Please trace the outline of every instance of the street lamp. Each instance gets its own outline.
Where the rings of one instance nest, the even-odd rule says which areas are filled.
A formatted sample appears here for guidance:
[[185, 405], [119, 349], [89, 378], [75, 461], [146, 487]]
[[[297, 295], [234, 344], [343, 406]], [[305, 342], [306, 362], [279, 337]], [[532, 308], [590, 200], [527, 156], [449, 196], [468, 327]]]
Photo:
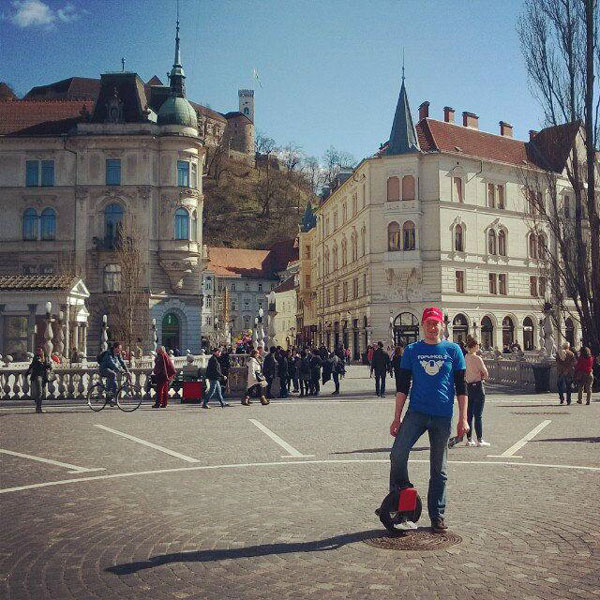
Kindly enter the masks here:
[[449, 338], [449, 331], [448, 327], [449, 323], [449, 316], [448, 311], [449, 310], [445, 309], [443, 310], [445, 327], [444, 336], [447, 341]]
[[46, 328], [44, 333], [44, 337], [45, 341], [44, 348], [48, 357], [50, 357], [54, 346], [52, 342], [53, 336], [53, 332], [51, 324], [52, 320], [51, 309], [52, 311], [52, 305], [49, 300], [46, 304]]
[[391, 314], [389, 318], [389, 322], [390, 338], [392, 343], [391, 345], [393, 346], [395, 342], [394, 337], [394, 318]]

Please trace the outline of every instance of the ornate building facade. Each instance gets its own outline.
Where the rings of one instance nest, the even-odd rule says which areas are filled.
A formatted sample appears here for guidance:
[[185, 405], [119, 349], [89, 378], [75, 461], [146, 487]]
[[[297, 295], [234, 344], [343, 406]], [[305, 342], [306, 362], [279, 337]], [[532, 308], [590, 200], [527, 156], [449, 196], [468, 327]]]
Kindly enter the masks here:
[[201, 308], [201, 274], [206, 258], [202, 243], [202, 168], [205, 149], [199, 130], [197, 111], [186, 98], [185, 75], [181, 64], [179, 30], [177, 26], [175, 58], [170, 74], [170, 85], [149, 99], [144, 83], [135, 72], [102, 74], [94, 103], [70, 99], [41, 101], [25, 100], [0, 103], [2, 130], [0, 137], [0, 188], [3, 217], [0, 221], [0, 275], [68, 273], [80, 275], [89, 291], [89, 347], [92, 355], [98, 346], [103, 314], [108, 313], [109, 330], [116, 325], [110, 307], [124, 302], [129, 258], [122, 256], [123, 239], [134, 238], [140, 268], [137, 289], [142, 304], [135, 320], [141, 346], [151, 348], [151, 325], [154, 318], [159, 343], [198, 352], [200, 348]]
[[[357, 360], [370, 342], [409, 343], [420, 337], [420, 318], [424, 307], [433, 304], [446, 308], [448, 335], [454, 341], [465, 340], [468, 334], [477, 335], [485, 348], [498, 348], [518, 342], [525, 351], [538, 347], [543, 304], [549, 293], [548, 276], [540, 259], [540, 247], [553, 245], [543, 223], [536, 222], [528, 198], [530, 193], [547, 194], [547, 189], [529, 190], [527, 180], [540, 174], [549, 154], [561, 148], [562, 162], [553, 169], [565, 212], [573, 195], [563, 170], [573, 144], [578, 143], [579, 127], [576, 123], [532, 133], [528, 143], [513, 139], [511, 126], [501, 120], [499, 135], [479, 131], [477, 115], [464, 111], [462, 125], [454, 122], [454, 109], [445, 106], [443, 121], [429, 117], [429, 101], [420, 105], [418, 124], [414, 125], [403, 80], [390, 138], [375, 156], [363, 160], [351, 173], [341, 174], [335, 187], [316, 210], [316, 226], [303, 226], [300, 236], [300, 258], [298, 326], [305, 341], [333, 346], [343, 342]], [[562, 320], [562, 335], [572, 342], [579, 342], [579, 327], [573, 317]]]

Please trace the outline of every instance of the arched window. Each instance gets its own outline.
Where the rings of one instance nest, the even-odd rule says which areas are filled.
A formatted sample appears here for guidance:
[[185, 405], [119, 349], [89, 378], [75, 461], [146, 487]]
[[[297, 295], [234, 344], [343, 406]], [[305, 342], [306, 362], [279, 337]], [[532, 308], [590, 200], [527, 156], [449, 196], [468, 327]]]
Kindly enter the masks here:
[[503, 346], [511, 346], [514, 342], [514, 323], [510, 316], [506, 316], [502, 321], [502, 342]]
[[387, 181], [387, 201], [400, 201], [400, 182], [398, 177], [390, 177]]
[[495, 231], [491, 228], [488, 232], [488, 254], [493, 255], [497, 255], [496, 235]]
[[119, 238], [122, 232], [123, 210], [120, 204], [114, 203], [107, 206], [104, 211], [105, 221], [105, 240], [108, 245], [113, 245]]
[[403, 201], [410, 201], [415, 199], [415, 181], [414, 177], [410, 175], [407, 175], [402, 178], [402, 197]]
[[536, 259], [538, 258], [538, 243], [536, 234], [532, 232], [529, 235], [529, 244], [528, 242], [529, 250], [529, 258]]
[[361, 256], [364, 256], [366, 253], [366, 226], [362, 225], [364, 226], [361, 229]]
[[36, 210], [32, 208], [29, 208], [24, 211], [23, 216], [23, 240], [37, 240], [38, 236], [38, 216]]
[[498, 254], [501, 256], [506, 256], [507, 252], [506, 249], [506, 233], [505, 231], [501, 229], [498, 233]]
[[393, 222], [388, 225], [387, 231], [388, 233], [388, 251], [396, 251], [401, 250], [400, 231], [400, 227], [397, 222]]
[[494, 343], [494, 329], [492, 321], [489, 317], [485, 316], [481, 322], [481, 344], [482, 348], [488, 350], [493, 348]]
[[347, 265], [347, 242], [345, 238], [343, 238], [341, 244], [341, 251], [342, 255], [341, 257], [342, 267]]
[[458, 314], [453, 320], [453, 341], [457, 343], [460, 342], [466, 343], [468, 332], [468, 321], [466, 317], [462, 314]]
[[404, 312], [396, 316], [393, 322], [393, 335], [394, 343], [397, 345], [401, 344], [405, 346], [418, 340], [419, 334], [419, 321], [412, 313]]
[[339, 265], [338, 260], [338, 251], [337, 244], [334, 244], [332, 249], [333, 263], [333, 271], [337, 270]]
[[56, 212], [51, 208], [47, 208], [42, 211], [41, 216], [41, 228], [41, 240], [54, 240], [56, 236]]
[[107, 264], [104, 269], [103, 282], [103, 286], [104, 292], [121, 292], [121, 266], [117, 264]]
[[533, 350], [534, 342], [534, 323], [530, 317], [526, 317], [523, 322], [523, 349], [527, 351]]
[[351, 238], [352, 250], [352, 261], [356, 261], [358, 258], [358, 236], [356, 230], [353, 230]]
[[177, 240], [189, 240], [190, 220], [188, 211], [185, 208], [181, 207], [175, 211], [175, 224], [174, 222], [175, 238]]
[[405, 251], [410, 250], [416, 250], [416, 237], [415, 226], [414, 222], [410, 221], [406, 221], [403, 225], [402, 229], [403, 231], [403, 248]]
[[545, 256], [546, 246], [546, 239], [544, 234], [541, 233], [537, 235], [537, 257], [542, 260]]
[[455, 251], [464, 252], [464, 238], [463, 225], [457, 224], [454, 231], [454, 241]]

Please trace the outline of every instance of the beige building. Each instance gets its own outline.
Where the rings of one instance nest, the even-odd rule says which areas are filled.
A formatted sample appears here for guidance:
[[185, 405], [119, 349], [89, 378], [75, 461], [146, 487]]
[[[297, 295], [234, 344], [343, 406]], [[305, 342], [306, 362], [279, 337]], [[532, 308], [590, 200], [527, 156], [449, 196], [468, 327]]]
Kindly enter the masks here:
[[286, 279], [274, 289], [275, 297], [274, 338], [273, 345], [280, 346], [285, 349], [289, 349], [296, 344], [296, 337], [297, 325], [296, 320], [297, 310], [296, 275], [292, 275]]
[[[553, 165], [565, 212], [572, 196], [563, 169], [579, 132], [577, 124], [533, 132], [528, 143], [513, 139], [511, 126], [501, 120], [498, 135], [479, 131], [477, 115], [464, 111], [462, 125], [454, 121], [454, 110], [446, 106], [442, 120], [430, 118], [428, 101], [420, 106], [418, 124], [414, 126], [403, 81], [390, 138], [375, 156], [363, 160], [351, 173], [341, 173], [333, 190], [316, 210], [317, 225], [300, 233], [299, 323], [306, 339], [332, 347], [341, 343], [350, 348], [355, 360], [374, 341], [411, 343], [420, 337], [420, 317], [425, 306], [439, 305], [448, 311], [448, 333], [451, 340], [464, 340], [469, 333], [481, 339], [484, 348], [501, 347], [517, 342], [527, 351], [539, 347], [539, 327], [543, 305], [550, 288], [539, 257], [539, 246], [552, 243], [542, 223], [536, 223], [528, 204], [528, 179], [534, 179], [548, 155], [561, 147], [562, 163]], [[562, 334], [573, 342], [579, 340], [578, 324], [572, 319], [564, 320]]]

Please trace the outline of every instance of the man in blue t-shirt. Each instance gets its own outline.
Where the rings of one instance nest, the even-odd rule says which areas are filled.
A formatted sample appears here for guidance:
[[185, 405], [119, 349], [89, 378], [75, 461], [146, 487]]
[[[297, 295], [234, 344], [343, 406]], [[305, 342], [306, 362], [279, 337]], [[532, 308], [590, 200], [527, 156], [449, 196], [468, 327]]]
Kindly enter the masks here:
[[[424, 432], [428, 432], [430, 444], [430, 477], [428, 493], [428, 511], [433, 531], [442, 532], [448, 529], [444, 519], [446, 499], [447, 463], [448, 440], [450, 436], [455, 392], [458, 397], [459, 412], [457, 434], [460, 438], [469, 431], [467, 419], [467, 399], [465, 381], [465, 360], [460, 347], [456, 344], [442, 339], [444, 324], [442, 311], [438, 307], [425, 308], [422, 319], [424, 339], [407, 346], [402, 357], [399, 373], [396, 400], [395, 416], [390, 428], [390, 434], [396, 438], [391, 453], [390, 492], [413, 486], [409, 480], [407, 464], [411, 449]], [[402, 413], [410, 388], [410, 403], [403, 418]]]

